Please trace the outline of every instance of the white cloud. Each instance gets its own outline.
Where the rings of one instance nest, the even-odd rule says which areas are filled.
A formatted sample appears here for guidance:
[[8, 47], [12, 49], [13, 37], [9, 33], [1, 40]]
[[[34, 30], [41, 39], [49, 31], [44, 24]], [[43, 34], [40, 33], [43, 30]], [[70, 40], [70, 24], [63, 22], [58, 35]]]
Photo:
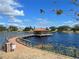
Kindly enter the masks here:
[[7, 16], [24, 16], [23, 10], [19, 10], [16, 8], [20, 6], [21, 5], [14, 0], [0, 0], [0, 13]]
[[21, 23], [22, 23], [22, 20], [16, 19], [15, 18], [14, 22]]
[[73, 26], [77, 24], [79, 24], [79, 21], [70, 20], [65, 22], [64, 21], [63, 25], [67, 25], [72, 27]]
[[0, 25], [4, 25], [6, 24], [1, 22]]
[[45, 20], [47, 19], [41, 18], [37, 18], [37, 20]]
[[14, 17], [9, 17], [12, 19], [8, 21], [10, 22], [13, 23], [11, 22], [16, 23], [23, 23], [23, 21], [19, 19], [17, 19]]
[[63, 22], [66, 24], [73, 23], [73, 21], [65, 21], [67, 22]]
[[19, 26], [19, 24], [13, 23], [8, 23], [8, 26]]
[[37, 21], [36, 25], [42, 27], [48, 27], [53, 25], [51, 21], [49, 19], [43, 18], [38, 18], [36, 19]]
[[13, 25], [11, 26], [23, 27], [24, 27], [23, 22], [23, 20], [19, 19], [14, 18], [16, 17], [11, 17], [11, 20], [8, 21], [8, 26]]
[[17, 26], [19, 28], [24, 28], [25, 26], [26, 25], [15, 23], [8, 23], [7, 27], [8, 26]]
[[19, 24], [23, 23], [22, 20], [16, 18], [16, 16], [24, 16], [24, 12], [21, 8], [20, 11], [18, 8], [20, 8], [23, 6], [21, 5], [17, 2], [15, 1], [17, 0], [0, 0], [0, 15], [4, 15], [8, 17], [10, 20], [7, 21], [9, 22], [8, 25], [20, 26], [18, 25], [22, 26]]

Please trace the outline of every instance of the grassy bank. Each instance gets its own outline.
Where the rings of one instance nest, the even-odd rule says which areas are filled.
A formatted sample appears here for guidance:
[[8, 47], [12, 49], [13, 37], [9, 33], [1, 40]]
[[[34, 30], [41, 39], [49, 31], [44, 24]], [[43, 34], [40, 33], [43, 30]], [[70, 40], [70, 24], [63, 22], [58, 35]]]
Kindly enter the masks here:
[[15, 51], [13, 52], [9, 52], [5, 53], [7, 52], [0, 51], [0, 59], [74, 59], [71, 57], [67, 56], [59, 54], [58, 54], [51, 52], [43, 50], [30, 47], [25, 46], [17, 42], [16, 39], [18, 37], [14, 37], [12, 38], [9, 39], [10, 44], [11, 42], [15, 43], [17, 47]]
[[36, 49], [32, 48], [28, 48], [26, 47], [25, 49], [21, 49], [17, 51], [5, 53], [5, 52], [0, 51], [0, 59], [72, 59], [74, 58], [70, 57], [58, 54], [49, 52]]
[[[20, 40], [17, 40], [17, 42], [26, 46], [39, 49], [45, 51], [47, 51], [53, 53], [59, 54], [67, 56], [75, 57], [79, 57], [79, 50], [75, 48], [71, 47], [66, 47], [62, 45], [60, 45], [57, 47], [58, 46], [53, 46], [49, 44], [47, 45], [40, 45], [32, 46], [32, 44], [29, 44], [24, 41]], [[77, 52], [77, 53], [76, 54], [76, 52]]]

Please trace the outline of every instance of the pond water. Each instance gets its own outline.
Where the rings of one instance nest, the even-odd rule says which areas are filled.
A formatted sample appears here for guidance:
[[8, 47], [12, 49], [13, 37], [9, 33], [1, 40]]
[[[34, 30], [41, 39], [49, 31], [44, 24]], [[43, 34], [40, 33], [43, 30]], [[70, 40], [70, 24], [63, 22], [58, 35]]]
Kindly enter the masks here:
[[[45, 45], [51, 44], [52, 47], [50, 48], [43, 48], [44, 50], [53, 51], [57, 53], [63, 54], [68, 56], [77, 57], [79, 58], [79, 38], [79, 34], [73, 33], [67, 34], [69, 33], [56, 32], [57, 33], [52, 33], [52, 36], [40, 37], [34, 37], [36, 36], [30, 37], [26, 37], [23, 39], [26, 44], [30, 42], [31, 42], [31, 45], [34, 46], [41, 44], [44, 46]], [[5, 44], [3, 43], [7, 41], [5, 40], [11, 37], [18, 36], [27, 35], [31, 33], [23, 32], [0, 32], [0, 46], [1, 48], [2, 44]], [[76, 49], [74, 49], [75, 47]], [[72, 49], [72, 47], [73, 47], [73, 48]], [[76, 54], [76, 52], [77, 52], [77, 53]], [[77, 49], [77, 48], [78, 48], [78, 49]]]
[[73, 33], [68, 33], [70, 34], [59, 32], [55, 32], [57, 33], [53, 33], [53, 35], [48, 37], [32, 37], [26, 38], [26, 43], [28, 39], [29, 40], [30, 40], [33, 45], [44, 44], [48, 44], [55, 45], [60, 46], [58, 45], [63, 45], [67, 47], [74, 47], [79, 48], [79, 34]]
[[8, 39], [12, 37], [24, 35], [29, 33], [21, 32], [0, 32], [0, 49], [3, 43], [4, 44], [6, 41]]
[[[65, 46], [71, 46], [79, 48], [79, 34], [74, 33], [70, 33], [70, 34], [59, 32], [55, 32], [57, 33], [53, 33], [53, 35], [49, 37], [32, 37], [27, 39], [29, 40], [30, 38], [30, 40], [34, 45], [37, 44], [49, 44], [49, 43], [53, 45], [61, 45], [61, 44]], [[30, 34], [29, 33], [21, 32], [0, 32], [0, 47], [5, 41], [7, 36], [9, 38], [14, 36], [18, 36], [26, 34]]]

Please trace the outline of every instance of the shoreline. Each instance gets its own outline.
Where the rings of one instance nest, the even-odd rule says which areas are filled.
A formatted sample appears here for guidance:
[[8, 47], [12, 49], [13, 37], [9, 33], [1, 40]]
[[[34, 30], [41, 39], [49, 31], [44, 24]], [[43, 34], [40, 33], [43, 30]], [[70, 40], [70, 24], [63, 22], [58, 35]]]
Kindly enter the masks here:
[[74, 32], [72, 31], [61, 31], [64, 33], [68, 33], [79, 34], [79, 31]]
[[16, 43], [16, 38], [19, 38], [17, 37], [12, 37], [14, 38], [10, 38], [9, 41], [10, 42], [14, 42], [17, 46], [16, 50], [13, 52], [7, 52], [9, 53], [1, 52], [4, 54], [1, 56], [5, 56], [1, 58], [6, 59], [36, 59], [34, 58], [39, 59], [50, 59], [51, 56], [51, 59], [60, 59], [58, 58], [63, 59], [74, 59], [71, 57], [67, 56], [59, 54], [58, 54], [51, 52], [47, 51], [34, 48], [31, 48], [23, 45], [17, 42]]
[[[55, 33], [55, 32], [63, 32], [63, 33], [76, 33], [79, 34], [79, 31], [73, 32], [73, 31], [51, 31], [51, 33]], [[34, 33], [29, 31], [11, 31], [11, 32], [9, 32], [10, 34], [11, 32], [25, 32], [25, 33]], [[3, 33], [4, 32], [5, 33], [5, 31], [0, 32], [0, 33]], [[8, 33], [8, 32], [7, 32]]]

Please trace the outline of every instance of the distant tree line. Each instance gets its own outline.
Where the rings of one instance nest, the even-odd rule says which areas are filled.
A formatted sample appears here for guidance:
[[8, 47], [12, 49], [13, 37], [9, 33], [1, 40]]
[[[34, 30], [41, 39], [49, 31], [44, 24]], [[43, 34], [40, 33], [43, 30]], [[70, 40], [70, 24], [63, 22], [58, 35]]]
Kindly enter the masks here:
[[1, 25], [0, 26], [0, 32], [5, 31], [28, 31], [33, 30], [35, 29], [30, 26], [31, 27], [27, 27], [23, 28], [23, 29], [16, 26], [12, 26], [14, 25], [8, 27]]
[[54, 26], [50, 27], [49, 26], [50, 31], [56, 31], [60, 32], [65, 31], [73, 31], [74, 32], [79, 31], [79, 25], [76, 25], [72, 27], [64, 25], [63, 26], [55, 27]]
[[[60, 32], [65, 31], [73, 31], [74, 32], [79, 31], [79, 25], [78, 24], [72, 27], [67, 26], [65, 25], [57, 27], [53, 26], [49, 27], [47, 27], [44, 29], [51, 31], [56, 31]], [[7, 27], [2, 25], [0, 25], [0, 29], [1, 33], [3, 31], [30, 31], [35, 29], [35, 27], [31, 27], [31, 26], [23, 28], [24, 29], [21, 29], [16, 26], [11, 26]]]

